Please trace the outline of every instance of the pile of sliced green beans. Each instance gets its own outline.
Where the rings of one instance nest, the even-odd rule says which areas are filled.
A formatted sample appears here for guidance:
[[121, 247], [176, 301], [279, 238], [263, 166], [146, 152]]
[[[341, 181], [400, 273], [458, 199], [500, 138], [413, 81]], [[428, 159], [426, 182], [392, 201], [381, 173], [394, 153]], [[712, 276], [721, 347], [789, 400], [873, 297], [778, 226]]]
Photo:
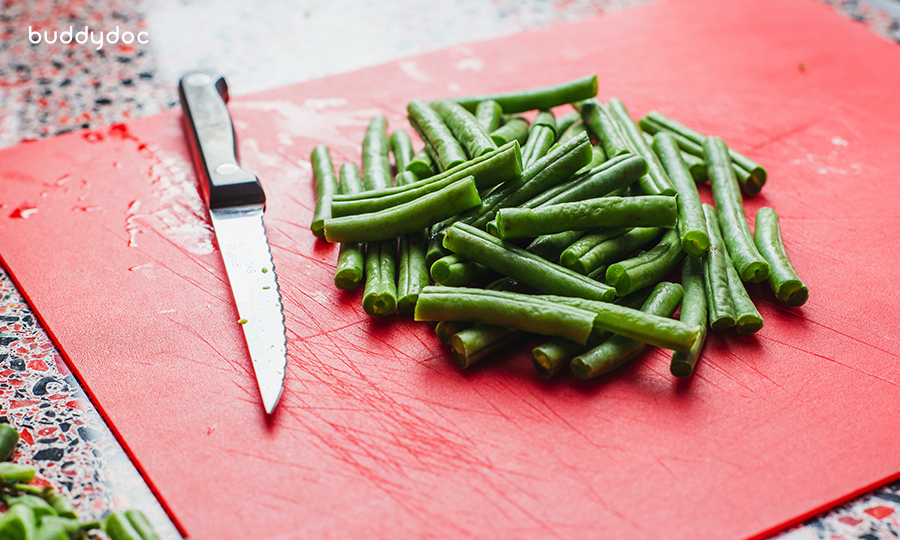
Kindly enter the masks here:
[[108, 515], [102, 523], [97, 521], [81, 521], [72, 503], [61, 493], [50, 486], [42, 486], [32, 483], [36, 475], [35, 467], [7, 461], [13, 457], [20, 438], [18, 431], [8, 424], [0, 424], [0, 500], [7, 509], [0, 513], [0, 538], [30, 540], [66, 540], [84, 537], [90, 531], [102, 528], [112, 540], [159, 540], [146, 518], [140, 511], [132, 510]]
[[[389, 134], [385, 117], [374, 117], [362, 142], [362, 177], [354, 164], [345, 162], [336, 181], [328, 148], [317, 146], [311, 157], [317, 202], [311, 229], [318, 238], [342, 243], [334, 281], [338, 289], [353, 290], [366, 280], [363, 307], [369, 315], [412, 314], [416, 320], [437, 322], [436, 333], [461, 369], [466, 369], [531, 335], [551, 336], [531, 354], [537, 372], [547, 379], [568, 366], [576, 377], [588, 380], [626, 364], [651, 345], [672, 350], [671, 374], [685, 378], [694, 372], [709, 330], [751, 334], [763, 329], [763, 320], [744, 284], [768, 282], [777, 300], [794, 309], [806, 303], [809, 291], [788, 260], [777, 215], [768, 207], [757, 213], [755, 236], [744, 214], [743, 196], [758, 195], [768, 176], [764, 168], [714, 136], [707, 136], [655, 111], [635, 122], [620, 99], [598, 100], [596, 75], [551, 86], [434, 101], [412, 100], [407, 107], [409, 127]], [[715, 206], [702, 204], [697, 184], [708, 180]], [[424, 145], [417, 152], [408, 133], [416, 133]]]

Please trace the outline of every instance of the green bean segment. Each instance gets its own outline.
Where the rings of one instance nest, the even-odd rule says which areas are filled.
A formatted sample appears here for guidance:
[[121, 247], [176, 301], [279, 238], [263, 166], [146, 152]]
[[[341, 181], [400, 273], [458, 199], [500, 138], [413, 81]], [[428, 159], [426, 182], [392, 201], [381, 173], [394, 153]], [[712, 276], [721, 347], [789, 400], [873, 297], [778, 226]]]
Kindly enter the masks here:
[[466, 369], [522, 337], [522, 332], [510, 327], [482, 324], [477, 324], [452, 335], [450, 345], [454, 360], [459, 368]]
[[[567, 257], [564, 261], [561, 254], [561, 264], [579, 273], [589, 275], [604, 266], [621, 260], [637, 249], [655, 239], [659, 236], [661, 229], [656, 227], [639, 227], [622, 234], [611, 237], [605, 237], [606, 231], [598, 231], [591, 233], [589, 237], [584, 237], [586, 243], [594, 244], [585, 252], [576, 258]], [[602, 276], [605, 277], [605, 270]]]
[[744, 212], [741, 193], [731, 165], [731, 159], [724, 141], [717, 137], [711, 136], [706, 138], [703, 144], [708, 173], [723, 238], [728, 251], [742, 280], [757, 283], [765, 281], [769, 274], [769, 265], [756, 248]]
[[645, 253], [609, 266], [606, 273], [606, 283], [616, 288], [617, 295], [624, 296], [640, 289], [656, 284], [668, 274], [683, 257], [684, 253], [678, 233], [675, 229], [670, 229], [663, 236], [658, 244]]
[[[356, 290], [362, 281], [365, 267], [365, 245], [359, 242], [345, 242], [340, 245], [334, 280], [335, 286], [341, 290]], [[355, 194], [363, 191], [362, 181], [357, 166], [352, 163], [344, 163], [339, 170], [340, 181], [339, 188], [342, 194]]]
[[507, 184], [487, 195], [481, 207], [476, 208], [459, 217], [460, 222], [482, 228], [495, 217], [498, 209], [518, 206], [551, 188], [567, 180], [578, 170], [590, 161], [591, 153], [591, 146], [586, 136], [573, 139], [557, 147], [523, 171], [521, 183]]
[[741, 335], [753, 334], [762, 329], [764, 322], [759, 312], [750, 298], [733, 264], [728, 264], [726, 267], [729, 289], [735, 312], [735, 324], [734, 328], [736, 332]]
[[490, 100], [485, 100], [478, 103], [475, 113], [476, 120], [485, 132], [489, 134], [498, 129], [501, 123], [503, 112], [502, 108], [496, 101]]
[[[547, 301], [542, 301], [534, 296], [517, 293], [500, 293], [496, 291], [452, 287], [430, 286], [423, 289], [415, 310], [415, 321], [468, 321], [507, 327], [538, 334], [563, 337], [572, 341], [584, 344], [591, 334], [596, 316], [591, 311]], [[508, 295], [497, 298], [497, 294]]]
[[582, 104], [581, 113], [584, 123], [600, 142], [608, 158], [631, 153], [626, 143], [624, 135], [606, 108], [596, 100], [587, 100]]
[[[767, 172], [760, 164], [729, 148], [729, 154], [731, 159], [737, 167], [747, 171], [747, 175], [741, 187], [748, 195], [755, 195], [759, 193], [767, 180]], [[651, 120], [658, 126], [681, 135], [698, 145], [703, 145], [706, 137], [690, 128], [655, 111], [651, 111], [646, 117]]]
[[666, 133], [658, 133], [653, 140], [653, 148], [678, 193], [678, 231], [683, 250], [693, 257], [701, 258], [706, 254], [709, 248], [709, 242], [700, 198], [695, 182], [682, 158], [681, 153], [673, 137]]
[[0, 515], [0, 534], [4, 540], [8, 539], [13, 540], [31, 540], [35, 537], [36, 521], [35, 516], [29, 507], [22, 505], [12, 505], [5, 514]]
[[435, 333], [441, 343], [446, 346], [450, 346], [452, 337], [455, 334], [464, 329], [472, 326], [472, 323], [457, 321], [438, 321], [435, 327]]
[[778, 299], [789, 307], [800, 307], [807, 301], [809, 293], [808, 288], [799, 277], [788, 258], [783, 243], [778, 215], [772, 208], [764, 207], [756, 212], [754, 241], [760, 252], [770, 264], [770, 274], [768, 278], [768, 283]]
[[414, 155], [411, 139], [405, 131], [399, 130], [392, 133], [389, 140], [391, 151], [394, 156], [395, 167], [398, 174], [406, 171], [409, 164], [412, 160]]
[[364, 312], [373, 317], [379, 317], [394, 313], [397, 308], [397, 291], [395, 279], [397, 260], [397, 243], [396, 239], [368, 242], [365, 261], [366, 281], [363, 303]]
[[736, 322], [736, 315], [729, 286], [727, 266], [732, 264], [726, 252], [715, 210], [711, 205], [703, 204], [707, 228], [710, 240], [710, 249], [703, 261], [704, 287], [706, 293], [709, 315], [709, 324], [712, 329], [718, 331], [732, 328]]
[[397, 285], [397, 310], [402, 314], [412, 314], [419, 294], [423, 288], [430, 284], [428, 268], [425, 261], [427, 240], [425, 230], [399, 237], [399, 265]]
[[391, 170], [389, 158], [389, 145], [386, 133], [387, 122], [385, 118], [379, 115], [372, 119], [367, 129], [362, 146], [363, 184], [366, 190], [375, 191], [385, 189], [391, 185]]
[[422, 193], [424, 187], [435, 183], [444, 184], [470, 176], [474, 178], [479, 190], [487, 190], [499, 184], [506, 183], [516, 183], [520, 181], [523, 173], [520, 149], [517, 142], [513, 141], [488, 154], [461, 164], [436, 175], [408, 184], [385, 189], [380, 191], [336, 195], [334, 205], [338, 206], [340, 212], [344, 202], [378, 199], [388, 197], [401, 197], [391, 201], [402, 200], [403, 194], [410, 192]]
[[16, 429], [7, 424], [0, 424], [0, 461], [5, 461], [11, 458], [16, 448], [19, 438], [19, 434]]
[[[574, 375], [580, 379], [587, 380], [611, 372], [637, 356], [645, 349], [647, 344], [637, 339], [618, 334], [611, 337], [598, 346], [572, 359], [570, 368]], [[650, 296], [641, 307], [641, 312], [651, 315], [663, 317], [670, 317], [678, 307], [683, 297], [683, 290], [680, 284], [663, 282], [657, 285]]]
[[602, 197], [578, 202], [550, 205], [532, 209], [510, 208], [499, 209], [497, 216], [497, 222], [501, 238], [530, 237], [561, 232], [572, 229], [588, 229], [602, 227], [675, 227], [677, 218], [677, 205], [675, 197], [661, 195], [657, 196], [625, 197]]
[[332, 202], [337, 186], [333, 166], [327, 146], [317, 145], [312, 152], [311, 159], [316, 197], [316, 202], [310, 229], [317, 238], [324, 238], [324, 220], [332, 216]]
[[424, 229], [463, 211], [482, 204], [472, 176], [453, 183], [436, 192], [428, 194], [402, 205], [371, 213], [327, 219], [325, 223], [325, 237], [330, 242], [354, 242], [383, 240], [400, 236]]
[[553, 113], [549, 111], [541, 111], [537, 116], [530, 127], [526, 143], [522, 151], [523, 159], [523, 166], [527, 167], [545, 155], [546, 155], [550, 148], [555, 143], [557, 136], [557, 130]]
[[609, 103], [609, 110], [611, 115], [617, 122], [623, 133], [626, 140], [626, 144], [630, 145], [633, 151], [644, 158], [648, 164], [648, 174], [641, 179], [641, 186], [644, 192], [649, 195], [661, 194], [674, 195], [676, 191], [665, 170], [656, 155], [645, 141], [639, 129], [620, 100], [612, 98]]
[[436, 160], [441, 171], [449, 169], [464, 162], [468, 159], [463, 148], [456, 139], [451, 131], [434, 110], [421, 100], [413, 100], [407, 105], [408, 118], [410, 123], [433, 153], [431, 157]]
[[527, 141], [529, 129], [529, 123], [526, 119], [519, 117], [512, 117], [504, 125], [496, 129], [490, 133], [491, 139], [498, 145], [506, 144], [515, 140], [521, 145], [524, 145]]
[[683, 378], [688, 377], [693, 373], [706, 339], [708, 326], [708, 314], [706, 294], [704, 289], [703, 260], [692, 257], [685, 257], [682, 264], [682, 284], [684, 292], [680, 315], [680, 321], [692, 326], [699, 326], [702, 330], [697, 340], [688, 352], [674, 352], [670, 364], [670, 372], [676, 377]]
[[560, 264], [581, 274], [587, 274], [588, 272], [585, 266], [579, 263], [581, 258], [597, 245], [607, 240], [618, 237], [629, 231], [627, 228], [603, 228], [588, 233], [572, 243], [563, 250], [559, 256]]
[[580, 112], [576, 111], [571, 111], [558, 118], [555, 119], [555, 127], [557, 131], [557, 142], [564, 132], [568, 130], [572, 126], [577, 123], [582, 124]]
[[424, 180], [436, 174], [433, 162], [427, 150], [423, 149], [412, 156], [411, 160], [406, 166], [406, 170], [414, 173], [420, 179]]
[[498, 103], [506, 114], [513, 114], [533, 110], [548, 110], [558, 106], [591, 98], [596, 95], [598, 87], [597, 76], [593, 75], [561, 83], [557, 85], [483, 95], [454, 98], [454, 101], [473, 112], [479, 101], [492, 100]]
[[431, 107], [436, 111], [456, 139], [464, 148], [470, 157], [478, 157], [494, 150], [498, 147], [478, 122], [473, 114], [454, 102], [446, 100], [431, 102]]
[[577, 240], [587, 233], [587, 231], [576, 231], [567, 231], [550, 235], [543, 235], [536, 238], [526, 247], [526, 250], [547, 260], [554, 262], [558, 261], [563, 250]]
[[447, 230], [444, 236], [444, 246], [456, 253], [502, 274], [546, 293], [605, 301], [611, 300], [615, 295], [614, 289], [606, 285], [589, 279], [568, 269], [553, 264], [540, 257], [508, 243], [503, 242], [476, 228], [462, 224], [455, 224]]
[[455, 254], [450, 254], [439, 259], [432, 264], [430, 270], [431, 277], [440, 285], [449, 286], [465, 286], [486, 276], [489, 271], [486, 267]]

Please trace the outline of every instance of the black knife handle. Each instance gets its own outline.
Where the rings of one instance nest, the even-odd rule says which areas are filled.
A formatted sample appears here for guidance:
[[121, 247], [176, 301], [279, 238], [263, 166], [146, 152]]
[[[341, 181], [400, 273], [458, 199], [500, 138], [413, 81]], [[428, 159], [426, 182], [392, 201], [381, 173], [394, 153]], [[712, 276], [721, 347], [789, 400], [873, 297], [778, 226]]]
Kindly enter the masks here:
[[214, 209], [265, 203], [265, 194], [257, 177], [238, 166], [233, 124], [226, 105], [228, 98], [228, 88], [224, 78], [214, 73], [206, 71], [193, 71], [184, 75], [179, 82], [179, 93], [183, 111], [186, 134], [190, 145], [194, 163], [210, 208]]

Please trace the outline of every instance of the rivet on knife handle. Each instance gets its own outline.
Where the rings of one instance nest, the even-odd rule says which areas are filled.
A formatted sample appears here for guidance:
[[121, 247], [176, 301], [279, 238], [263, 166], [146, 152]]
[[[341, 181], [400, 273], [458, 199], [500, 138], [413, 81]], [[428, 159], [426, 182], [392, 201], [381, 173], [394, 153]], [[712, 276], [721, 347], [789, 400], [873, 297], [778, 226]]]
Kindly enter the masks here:
[[202, 181], [210, 211], [210, 216], [231, 287], [254, 370], [266, 412], [271, 414], [281, 396], [286, 368], [286, 338], [281, 296], [263, 222], [265, 195], [257, 177], [241, 168], [237, 161], [234, 130], [226, 104], [228, 96], [225, 79], [210, 72], [198, 71], [186, 74], [180, 81], [179, 89], [184, 115], [185, 130], [192, 152], [196, 170]]

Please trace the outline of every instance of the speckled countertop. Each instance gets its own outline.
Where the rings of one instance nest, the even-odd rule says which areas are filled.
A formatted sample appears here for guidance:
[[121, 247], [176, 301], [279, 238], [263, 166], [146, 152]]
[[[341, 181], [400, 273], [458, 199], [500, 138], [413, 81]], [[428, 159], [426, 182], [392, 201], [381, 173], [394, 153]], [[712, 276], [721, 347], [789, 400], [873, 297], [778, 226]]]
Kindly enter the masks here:
[[[38, 0], [2, 3], [0, 50], [0, 148], [78, 129], [112, 124], [177, 106], [176, 81], [183, 72], [200, 67], [214, 68], [226, 74], [232, 94], [243, 94], [325, 76], [470, 41], [491, 38], [631, 7], [647, 0], [534, 0], [458, 1], [435, 3], [425, 10], [420, 2], [405, 0], [364, 4], [348, 0], [249, 3], [236, 0], [163, 0], [135, 2], [120, 0]], [[37, 465], [39, 479], [67, 491], [81, 515], [97, 519], [114, 510], [139, 508], [149, 516], [162, 539], [181, 538], [73, 376], [4, 269], [0, 268], [0, 422], [10, 423], [24, 434], [13, 459]], [[780, 535], [783, 540], [900, 538], [900, 482], [877, 490]], [[826, 3], [887, 39], [900, 42], [900, 0], [832, 0]], [[100, 48], [52, 43], [29, 44], [29, 30], [64, 30], [71, 26], [144, 32], [149, 44], [105, 44]]]

